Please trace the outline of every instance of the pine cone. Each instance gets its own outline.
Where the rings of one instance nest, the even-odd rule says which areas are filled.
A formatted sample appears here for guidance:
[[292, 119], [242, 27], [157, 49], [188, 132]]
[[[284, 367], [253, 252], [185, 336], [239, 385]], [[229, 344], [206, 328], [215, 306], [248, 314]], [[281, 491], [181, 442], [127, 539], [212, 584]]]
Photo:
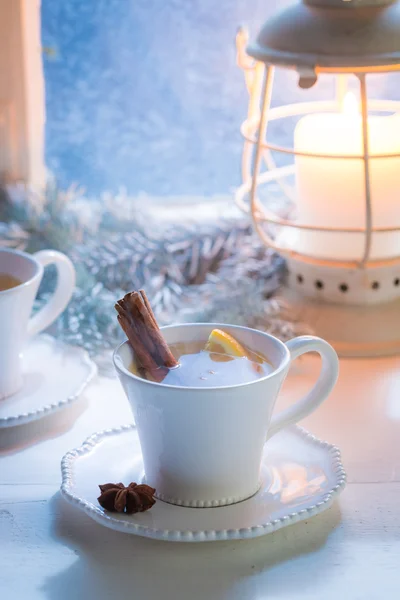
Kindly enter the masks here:
[[110, 483], [99, 485], [101, 494], [98, 498], [99, 504], [106, 510], [113, 512], [125, 512], [130, 514], [147, 511], [155, 504], [154, 494], [156, 490], [148, 485], [142, 484], [137, 484], [132, 481], [127, 488], [121, 483]]

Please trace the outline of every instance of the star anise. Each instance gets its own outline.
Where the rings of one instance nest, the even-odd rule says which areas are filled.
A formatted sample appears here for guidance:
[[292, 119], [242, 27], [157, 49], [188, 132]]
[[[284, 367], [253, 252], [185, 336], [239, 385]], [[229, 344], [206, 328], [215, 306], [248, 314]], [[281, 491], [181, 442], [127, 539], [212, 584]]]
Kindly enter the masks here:
[[98, 498], [99, 504], [106, 510], [113, 512], [124, 512], [131, 514], [148, 510], [155, 504], [154, 494], [156, 490], [148, 485], [142, 484], [137, 484], [132, 481], [127, 488], [121, 483], [110, 483], [99, 485], [101, 494]]

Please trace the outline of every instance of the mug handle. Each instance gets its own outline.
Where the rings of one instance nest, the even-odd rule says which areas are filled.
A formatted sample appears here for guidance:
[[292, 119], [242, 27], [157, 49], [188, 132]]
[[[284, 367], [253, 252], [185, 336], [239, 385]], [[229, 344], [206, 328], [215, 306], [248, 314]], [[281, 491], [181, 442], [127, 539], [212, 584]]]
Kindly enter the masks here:
[[320, 375], [315, 385], [307, 395], [293, 405], [282, 411], [278, 414], [272, 417], [270, 426], [267, 437], [269, 439], [283, 428], [296, 423], [310, 414], [327, 398], [335, 385], [338, 377], [339, 369], [339, 360], [337, 354], [330, 344], [321, 338], [310, 336], [301, 336], [291, 340], [286, 344], [291, 354], [291, 361], [308, 352], [317, 352], [320, 356], [322, 360], [322, 366]]
[[56, 288], [52, 296], [49, 300], [34, 316], [30, 318], [28, 325], [28, 335], [32, 336], [39, 333], [45, 329], [63, 312], [71, 298], [75, 285], [76, 276], [74, 266], [68, 257], [62, 253], [51, 250], [45, 250], [32, 254], [34, 258], [45, 267], [53, 263], [57, 269], [57, 281]]

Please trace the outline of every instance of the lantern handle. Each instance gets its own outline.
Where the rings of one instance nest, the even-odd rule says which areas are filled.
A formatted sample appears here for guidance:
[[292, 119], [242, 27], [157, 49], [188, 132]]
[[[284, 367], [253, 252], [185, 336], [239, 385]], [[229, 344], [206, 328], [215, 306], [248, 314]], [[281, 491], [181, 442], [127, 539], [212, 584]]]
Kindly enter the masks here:
[[239, 27], [236, 36], [237, 64], [244, 72], [245, 82], [249, 97], [248, 119], [253, 119], [258, 120], [260, 116], [260, 105], [262, 86], [262, 82], [264, 70], [264, 64], [251, 58], [246, 51], [249, 39], [248, 29], [244, 27]]

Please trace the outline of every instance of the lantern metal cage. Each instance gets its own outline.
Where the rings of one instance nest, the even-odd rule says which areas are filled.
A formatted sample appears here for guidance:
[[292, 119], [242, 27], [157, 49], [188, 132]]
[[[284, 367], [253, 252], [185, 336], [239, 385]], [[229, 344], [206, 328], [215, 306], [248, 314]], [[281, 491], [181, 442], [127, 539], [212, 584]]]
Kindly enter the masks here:
[[[243, 184], [235, 191], [236, 204], [251, 216], [255, 228], [263, 242], [286, 258], [288, 267], [288, 280], [284, 295], [296, 317], [308, 321], [311, 328], [331, 341], [342, 356], [362, 356], [392, 354], [400, 351], [400, 222], [382, 226], [376, 225], [371, 192], [371, 165], [373, 161], [400, 159], [400, 153], [372, 153], [370, 148], [369, 115], [373, 113], [400, 113], [400, 101], [368, 99], [367, 75], [379, 73], [383, 75], [400, 71], [400, 9], [397, 0], [304, 0], [268, 20], [254, 44], [247, 48], [247, 33], [241, 28], [237, 35], [238, 63], [244, 70], [249, 97], [248, 115], [241, 128], [244, 141], [242, 164]], [[287, 180], [295, 175], [295, 160], [298, 156], [306, 159], [357, 161], [363, 165], [364, 205], [364, 227], [346, 227], [346, 214], [341, 227], [310, 224], [272, 210], [260, 201], [261, 187], [274, 181], [292, 204], [296, 204], [296, 190]], [[267, 133], [271, 122], [309, 114], [340, 111], [351, 76], [359, 82], [361, 114], [362, 154], [325, 154], [306, 152], [274, 142]], [[301, 88], [311, 88], [322, 74], [336, 75], [336, 97], [328, 101], [297, 102], [283, 106], [271, 107], [275, 69], [281, 67], [297, 71]], [[337, 256], [325, 251], [325, 241], [329, 239], [354, 241], [353, 246], [358, 248], [357, 255], [346, 256], [340, 251]], [[290, 165], [277, 166], [276, 153], [293, 159]], [[314, 250], [309, 252], [303, 240], [314, 241]], [[386, 248], [381, 254], [373, 251], [377, 241], [380, 246]]]

